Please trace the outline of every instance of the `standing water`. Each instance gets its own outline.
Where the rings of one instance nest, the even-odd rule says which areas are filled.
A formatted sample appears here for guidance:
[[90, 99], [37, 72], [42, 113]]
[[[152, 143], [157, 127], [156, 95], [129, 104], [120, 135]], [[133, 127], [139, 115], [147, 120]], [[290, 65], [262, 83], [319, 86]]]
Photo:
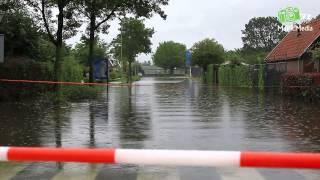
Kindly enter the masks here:
[[[149, 149], [213, 150], [246, 151], [244, 150], [263, 151], [320, 152], [320, 112], [317, 106], [308, 103], [287, 99], [275, 94], [264, 92], [259, 92], [249, 89], [216, 87], [192, 80], [180, 78], [145, 78], [136, 83], [147, 86], [119, 87], [108, 87], [97, 100], [85, 101], [57, 107], [45, 103], [39, 100], [17, 103], [0, 103], [0, 146], [38, 146], [61, 147], [103, 147]], [[0, 179], [126, 179], [183, 179], [210, 179], [217, 180], [221, 179], [266, 180], [270, 179], [297, 180], [305, 179], [316, 180], [320, 178], [320, 172], [308, 170], [250, 169], [174, 167], [142, 166], [127, 166], [96, 164], [55, 163], [0, 163]]]

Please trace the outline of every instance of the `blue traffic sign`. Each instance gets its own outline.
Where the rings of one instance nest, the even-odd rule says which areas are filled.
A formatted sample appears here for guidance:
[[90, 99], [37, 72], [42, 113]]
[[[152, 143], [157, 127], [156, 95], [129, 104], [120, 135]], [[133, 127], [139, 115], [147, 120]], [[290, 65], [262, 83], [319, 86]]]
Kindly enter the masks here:
[[189, 50], [187, 50], [186, 53], [186, 65], [189, 66], [191, 65], [192, 55], [191, 51]]

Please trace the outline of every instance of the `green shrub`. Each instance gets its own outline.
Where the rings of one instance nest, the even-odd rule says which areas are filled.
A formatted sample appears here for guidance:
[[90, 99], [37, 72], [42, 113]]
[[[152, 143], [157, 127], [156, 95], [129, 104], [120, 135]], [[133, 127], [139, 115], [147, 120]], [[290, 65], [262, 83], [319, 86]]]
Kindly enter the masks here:
[[104, 87], [100, 86], [96, 86], [78, 85], [66, 85], [62, 87], [63, 98], [68, 101], [79, 101], [87, 99], [94, 99], [98, 97], [101, 93], [103, 91]]
[[83, 74], [84, 68], [77, 62], [73, 56], [68, 56], [64, 58], [63, 66], [62, 71], [62, 80], [68, 82], [81, 82], [83, 79]]
[[211, 64], [209, 65], [208, 65], [207, 69], [207, 73], [205, 74], [205, 78], [206, 82], [210, 84], [215, 83], [216, 83], [217, 80], [216, 73], [219, 69], [219, 65], [215, 65]]
[[[62, 88], [62, 95], [64, 99], [64, 100], [71, 101], [80, 101], [86, 99], [93, 99], [99, 96], [100, 92], [104, 89], [104, 87], [98, 86], [77, 85], [76, 85], [63, 85]], [[84, 70], [83, 66], [78, 63], [73, 56], [68, 56], [64, 58], [62, 73], [62, 77], [63, 81], [70, 82], [80, 82], [84, 80], [83, 76], [83, 72]]]
[[234, 65], [222, 65], [221, 67], [220, 65], [218, 76], [219, 80], [219, 84], [222, 86], [244, 87], [252, 87], [253, 83], [252, 84], [252, 79], [250, 75], [250, 71], [248, 66], [238, 65], [240, 66]]
[[263, 90], [265, 86], [265, 65], [261, 65], [259, 66], [258, 79], [258, 86], [260, 90]]
[[214, 66], [215, 65], [211, 64], [209, 66], [208, 64], [206, 75], [206, 82], [210, 84], [213, 83], [214, 79], [213, 81], [214, 77]]
[[306, 97], [312, 99], [319, 99], [320, 95], [320, 73], [307, 73], [303, 74], [286, 74], [281, 77], [282, 91], [283, 94], [288, 96], [295, 97]]
[[[37, 62], [33, 60], [20, 58], [14, 58], [16, 59], [11, 59], [4, 64], [0, 65], [0, 79], [23, 80], [52, 80], [53, 76], [53, 64], [50, 62]], [[40, 94], [50, 90], [52, 86], [45, 84], [16, 83], [3, 83], [2, 81], [0, 88], [0, 100], [19, 100], [23, 98], [33, 97]]]
[[[10, 61], [7, 61], [11, 63], [0, 64], [0, 79], [23, 80], [31, 80], [48, 81], [52, 81], [54, 76], [54, 67], [53, 63], [49, 62], [37, 62], [33, 60], [27, 59], [14, 59]], [[44, 95], [48, 96], [51, 101], [59, 101], [55, 99], [57, 97], [56, 92], [53, 91], [53, 85], [45, 84], [23, 83], [2, 83], [0, 87], [0, 100], [20, 100], [26, 98], [31, 98], [37, 96]], [[62, 91], [61, 91], [63, 98], [62, 100], [72, 101], [86, 99], [92, 99], [97, 97], [104, 88], [103, 87], [79, 85], [62, 85]], [[83, 67], [71, 56], [64, 58], [62, 73], [62, 80], [69, 82], [81, 82], [83, 79]]]
[[121, 79], [122, 75], [121, 72], [117, 71], [111, 71], [109, 74], [109, 80], [112, 81], [116, 80], [117, 79]]

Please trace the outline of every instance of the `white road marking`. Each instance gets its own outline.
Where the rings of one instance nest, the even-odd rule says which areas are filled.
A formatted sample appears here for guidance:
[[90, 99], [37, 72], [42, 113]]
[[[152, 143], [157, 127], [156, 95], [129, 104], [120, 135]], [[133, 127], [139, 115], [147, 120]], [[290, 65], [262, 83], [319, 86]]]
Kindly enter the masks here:
[[318, 170], [296, 170], [297, 173], [304, 177], [305, 180], [319, 180], [320, 175], [320, 171]]
[[96, 164], [89, 165], [85, 164], [81, 164], [67, 163], [69, 164], [64, 164], [63, 168], [57, 175], [52, 178], [52, 180], [66, 180], [64, 179], [73, 180], [94, 180], [102, 167], [102, 165], [94, 165]]
[[257, 170], [249, 168], [241, 168], [243, 169], [237, 168], [218, 168], [217, 171], [221, 177], [222, 180], [265, 180], [263, 177]]
[[3, 179], [10, 179], [14, 177], [21, 171], [29, 165], [30, 164], [21, 163], [17, 163], [9, 162], [11, 163], [5, 162], [7, 163], [0, 163], [0, 178]]
[[161, 168], [153, 169], [144, 167], [140, 167], [139, 170], [137, 178], [137, 180], [180, 180], [180, 176], [177, 168], [171, 167], [173, 168]]

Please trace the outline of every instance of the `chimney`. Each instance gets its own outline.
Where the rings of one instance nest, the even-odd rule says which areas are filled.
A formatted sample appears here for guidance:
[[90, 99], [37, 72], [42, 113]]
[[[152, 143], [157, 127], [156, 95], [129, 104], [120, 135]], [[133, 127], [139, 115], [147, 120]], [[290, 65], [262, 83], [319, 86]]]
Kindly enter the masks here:
[[299, 27], [297, 30], [298, 34], [296, 35], [299, 37], [301, 35], [301, 31]]
[[296, 24], [297, 28], [297, 36], [298, 38], [301, 34], [301, 29], [299, 24]]

